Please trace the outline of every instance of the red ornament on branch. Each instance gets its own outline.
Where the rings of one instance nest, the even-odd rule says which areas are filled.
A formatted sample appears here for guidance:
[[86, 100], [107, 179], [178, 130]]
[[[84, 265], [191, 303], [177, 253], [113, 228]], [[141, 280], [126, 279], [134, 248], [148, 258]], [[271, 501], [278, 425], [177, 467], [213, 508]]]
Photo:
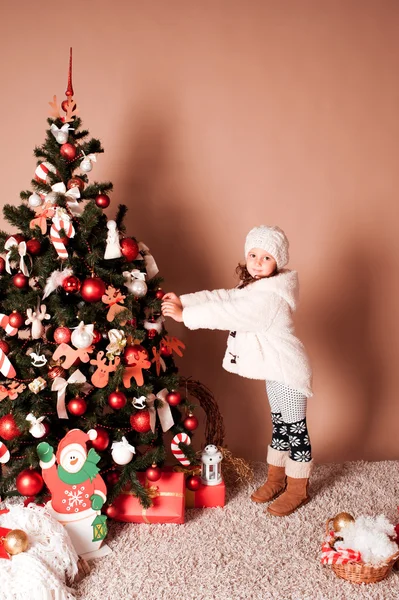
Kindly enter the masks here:
[[113, 486], [117, 484], [119, 480], [120, 476], [120, 472], [116, 470], [110, 470], [105, 474], [105, 478], [106, 482], [109, 486]]
[[130, 262], [134, 261], [137, 257], [139, 252], [139, 248], [137, 242], [131, 238], [124, 238], [120, 241], [120, 245], [122, 254], [127, 261]]
[[33, 256], [36, 256], [40, 254], [41, 250], [41, 244], [39, 240], [35, 238], [32, 238], [26, 242], [27, 252]]
[[29, 283], [29, 279], [22, 273], [17, 273], [17, 274], [13, 276], [12, 280], [15, 287], [19, 289], [23, 289], [27, 287]]
[[193, 415], [189, 414], [187, 418], [184, 420], [183, 425], [186, 429], [190, 431], [195, 431], [193, 430], [197, 429], [199, 423], [197, 418]]
[[84, 280], [80, 291], [82, 298], [87, 302], [91, 303], [100, 301], [105, 293], [106, 286], [104, 282], [98, 277], [91, 277]]
[[85, 413], [87, 409], [87, 405], [86, 401], [82, 398], [78, 396], [75, 397], [75, 398], [68, 402], [67, 407], [68, 410], [72, 415], [77, 416], [81, 416]]
[[139, 344], [132, 345], [126, 346], [122, 359], [124, 363], [129, 366], [136, 366], [137, 363], [140, 357], [140, 353], [144, 353], [145, 358], [148, 358], [148, 354], [145, 348]]
[[19, 329], [24, 323], [24, 318], [21, 313], [17, 312], [18, 311], [14, 311], [10, 314], [9, 319], [9, 324], [13, 327], [17, 329]]
[[78, 187], [80, 191], [81, 192], [82, 192], [85, 186], [85, 182], [79, 177], [76, 176], [76, 177], [71, 178], [67, 183], [67, 189], [70, 189], [74, 187]]
[[166, 344], [162, 343], [161, 342], [160, 349], [160, 353], [162, 357], [168, 357], [172, 356], [173, 352], [171, 348], [169, 348]]
[[5, 270], [5, 261], [3, 257], [0, 257], [0, 274], [3, 274]]
[[73, 276], [66, 277], [63, 282], [62, 285], [63, 288], [66, 293], [78, 293], [81, 287], [81, 282], [78, 278], [78, 277], [71, 275]]
[[165, 294], [164, 290], [163, 290], [160, 288], [159, 287], [156, 291], [155, 296], [157, 299], [162, 299]]
[[123, 408], [126, 404], [127, 403], [127, 399], [124, 393], [119, 391], [113, 391], [115, 392], [111, 392], [108, 398], [108, 402], [109, 406], [115, 410], [119, 410]]
[[62, 344], [63, 343], [67, 344], [70, 342], [71, 338], [71, 332], [68, 327], [64, 326], [60, 327], [57, 327], [54, 332], [53, 337], [54, 337], [54, 341], [58, 344]]
[[150, 481], [154, 482], [160, 479], [162, 472], [160, 468], [155, 464], [154, 464], [146, 470], [146, 478]]
[[76, 158], [77, 150], [75, 145], [68, 143], [64, 143], [60, 148], [60, 153], [66, 160], [71, 161], [75, 159]]
[[140, 433], [146, 433], [151, 430], [150, 419], [150, 414], [148, 410], [141, 410], [135, 414], [130, 417], [130, 424], [134, 430]]
[[42, 490], [44, 483], [42, 476], [36, 471], [32, 469], [26, 469], [21, 471], [16, 478], [16, 487], [19, 493], [24, 496], [35, 496]]
[[65, 369], [60, 365], [56, 365], [56, 366], [51, 367], [48, 372], [48, 378], [52, 380], [56, 378], [57, 377], [64, 377], [66, 373]]
[[107, 208], [110, 204], [110, 199], [108, 195], [106, 194], [99, 194], [95, 199], [95, 203], [98, 207], [103, 209]]
[[92, 343], [95, 344], [99, 343], [102, 339], [102, 335], [98, 330], [94, 329], [93, 332], [93, 339]]
[[109, 435], [107, 431], [103, 428], [98, 426], [98, 427], [93, 428], [95, 429], [97, 433], [97, 437], [93, 440], [92, 439], [91, 443], [94, 449], [99, 451], [103, 451], [108, 447], [109, 443]]
[[9, 441], [22, 434], [21, 433], [17, 426], [12, 414], [7, 414], [0, 418], [0, 437], [5, 440]]
[[179, 392], [173, 391], [166, 395], [166, 400], [169, 404], [171, 406], [176, 406], [180, 404], [182, 399], [181, 395]]

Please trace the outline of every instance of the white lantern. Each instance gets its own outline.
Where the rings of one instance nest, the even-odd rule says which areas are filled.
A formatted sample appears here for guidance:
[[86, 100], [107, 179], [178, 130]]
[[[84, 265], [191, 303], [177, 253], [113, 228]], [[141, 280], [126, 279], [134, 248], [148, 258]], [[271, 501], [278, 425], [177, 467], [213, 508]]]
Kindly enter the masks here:
[[201, 476], [201, 480], [204, 485], [214, 486], [220, 484], [222, 481], [221, 468], [222, 454], [215, 445], [209, 444], [204, 449], [201, 456], [202, 465]]

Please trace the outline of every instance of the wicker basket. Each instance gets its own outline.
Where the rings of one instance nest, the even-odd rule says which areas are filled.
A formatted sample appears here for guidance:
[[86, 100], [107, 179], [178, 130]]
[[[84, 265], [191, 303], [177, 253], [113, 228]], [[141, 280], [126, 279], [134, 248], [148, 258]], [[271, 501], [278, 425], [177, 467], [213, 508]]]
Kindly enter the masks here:
[[[336, 575], [341, 578], [357, 584], [367, 583], [376, 583], [386, 578], [395, 563], [399, 557], [399, 550], [387, 560], [386, 564], [379, 566], [367, 565], [361, 562], [349, 562], [345, 564], [332, 564], [331, 566]], [[333, 518], [327, 519], [326, 528], [326, 534], [329, 535], [329, 525]]]

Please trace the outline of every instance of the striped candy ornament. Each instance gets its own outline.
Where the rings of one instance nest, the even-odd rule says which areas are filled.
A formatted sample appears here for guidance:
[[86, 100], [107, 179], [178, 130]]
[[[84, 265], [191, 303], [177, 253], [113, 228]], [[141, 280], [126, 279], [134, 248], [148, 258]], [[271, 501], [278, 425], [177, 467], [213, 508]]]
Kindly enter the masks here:
[[4, 443], [0, 441], [0, 463], [2, 463], [4, 464], [8, 462], [10, 458], [10, 454], [7, 448]]
[[39, 165], [38, 166], [35, 171], [35, 179], [40, 182], [49, 183], [48, 173], [50, 172], [55, 173], [57, 172], [55, 166], [48, 162], [44, 162]]
[[50, 239], [53, 244], [56, 251], [58, 255], [61, 259], [68, 259], [68, 253], [60, 235], [60, 231], [63, 229], [65, 233], [68, 238], [74, 237], [75, 233], [74, 228], [66, 213], [65, 218], [61, 218], [58, 216], [53, 217], [52, 225], [50, 231]]
[[181, 449], [178, 444], [182, 442], [187, 445], [191, 445], [191, 439], [188, 434], [184, 433], [177, 433], [173, 438], [171, 444], [171, 449], [173, 454], [178, 461], [184, 466], [189, 466], [190, 462]]
[[0, 314], [0, 327], [4, 329], [8, 335], [13, 336], [17, 334], [18, 333], [18, 329], [14, 327], [12, 327], [9, 323], [9, 316], [8, 316], [4, 314]]

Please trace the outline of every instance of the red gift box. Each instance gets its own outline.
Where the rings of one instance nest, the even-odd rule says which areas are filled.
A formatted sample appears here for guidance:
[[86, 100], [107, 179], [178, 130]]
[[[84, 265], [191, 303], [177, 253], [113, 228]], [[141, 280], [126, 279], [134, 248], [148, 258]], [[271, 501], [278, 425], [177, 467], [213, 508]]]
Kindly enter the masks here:
[[196, 491], [192, 491], [186, 488], [185, 500], [186, 498], [186, 508], [202, 508], [223, 507], [225, 504], [225, 484], [223, 480], [220, 484], [214, 486], [204, 485], [201, 482], [200, 488]]
[[153, 505], [147, 509], [143, 508], [136, 496], [134, 496], [132, 491], [126, 490], [117, 497], [112, 504], [112, 518], [118, 521], [142, 523], [184, 523], [185, 482], [183, 473], [167, 472], [163, 471], [160, 479], [155, 482], [147, 481], [144, 473], [137, 473], [137, 477], [140, 483], [148, 488], [155, 488], [155, 496], [153, 499]]

